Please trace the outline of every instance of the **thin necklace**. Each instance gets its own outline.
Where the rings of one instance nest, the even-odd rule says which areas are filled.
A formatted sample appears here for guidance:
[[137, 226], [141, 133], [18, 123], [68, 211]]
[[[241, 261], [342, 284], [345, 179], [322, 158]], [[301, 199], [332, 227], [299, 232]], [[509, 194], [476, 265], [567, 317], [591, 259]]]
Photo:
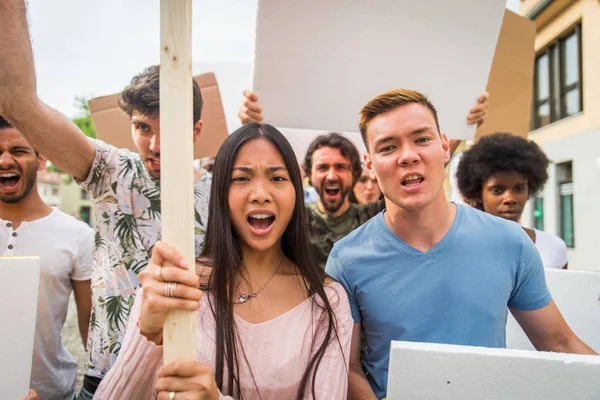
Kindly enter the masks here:
[[256, 291], [248, 295], [244, 294], [246, 293], [241, 293], [238, 299], [238, 303], [236, 304], [242, 304], [254, 298], [255, 297], [265, 288], [275, 275], [281, 266], [284, 258], [283, 254], [278, 265], [269, 279]]

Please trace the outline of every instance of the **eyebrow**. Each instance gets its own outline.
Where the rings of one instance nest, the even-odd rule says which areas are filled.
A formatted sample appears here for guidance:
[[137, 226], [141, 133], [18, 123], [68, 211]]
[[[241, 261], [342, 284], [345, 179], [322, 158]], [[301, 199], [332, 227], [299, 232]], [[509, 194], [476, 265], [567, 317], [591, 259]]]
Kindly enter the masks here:
[[411, 132], [413, 134], [419, 134], [430, 131], [433, 131], [433, 128], [430, 126], [424, 126], [420, 128], [418, 128], [416, 129]]
[[351, 164], [344, 162], [332, 162], [334, 163], [326, 162], [320, 162], [322, 163], [317, 163], [314, 165], [319, 166], [332, 166], [330, 165], [337, 166], [347, 166]]
[[[233, 170], [236, 170], [247, 173], [251, 173], [253, 170], [253, 168], [249, 167], [237, 166], [239, 167], [233, 167]], [[283, 166], [272, 166], [274, 167], [269, 167], [268, 166], [267, 171], [271, 172], [276, 172], [282, 170], [287, 170], [287, 168]]]
[[8, 150], [11, 151], [24, 150], [29, 152], [33, 151], [31, 149], [25, 146], [15, 146], [13, 147], [12, 147]]
[[375, 147], [386, 143], [395, 140], [395, 137], [391, 136], [387, 136], [378, 140], [374, 143]]
[[[430, 126], [423, 126], [412, 131], [410, 135], [416, 135], [431, 131], [434, 129]], [[387, 136], [380, 139], [375, 142], [375, 146], [376, 146], [390, 142], [396, 139], [396, 136]]]

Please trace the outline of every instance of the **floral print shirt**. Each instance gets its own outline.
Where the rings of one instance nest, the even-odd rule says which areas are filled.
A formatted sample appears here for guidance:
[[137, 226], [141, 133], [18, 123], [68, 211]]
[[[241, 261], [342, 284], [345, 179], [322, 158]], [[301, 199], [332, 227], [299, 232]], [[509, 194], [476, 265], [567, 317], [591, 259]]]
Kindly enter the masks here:
[[[161, 215], [160, 183], [149, 176], [138, 154], [125, 149], [118, 149], [99, 140], [92, 140], [96, 150], [96, 155], [87, 179], [79, 183], [90, 195], [94, 202], [96, 214], [94, 260], [92, 275], [92, 310], [84, 371], [86, 375], [102, 378], [116, 361], [139, 283], [137, 275], [146, 267], [154, 244], [160, 239], [161, 233], [160, 219]], [[203, 242], [208, 215], [211, 175], [205, 172], [203, 176], [195, 182], [195, 218], [196, 252], [198, 257]]]

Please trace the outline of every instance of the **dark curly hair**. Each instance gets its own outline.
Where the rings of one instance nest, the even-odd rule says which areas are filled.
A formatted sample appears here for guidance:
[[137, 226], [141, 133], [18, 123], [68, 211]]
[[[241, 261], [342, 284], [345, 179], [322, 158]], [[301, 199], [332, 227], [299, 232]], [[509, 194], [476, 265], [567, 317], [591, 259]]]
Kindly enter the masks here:
[[[0, 130], [5, 129], [14, 129], [15, 127], [11, 122], [7, 120], [2, 116], [0, 114]], [[33, 148], [34, 151], [36, 156], [39, 156], [39, 153], [37, 149], [35, 148]]]
[[355, 145], [348, 139], [339, 133], [338, 133], [333, 132], [316, 137], [310, 144], [305, 155], [303, 168], [310, 181], [311, 171], [312, 171], [313, 153], [320, 148], [325, 147], [338, 148], [342, 155], [350, 160], [351, 167], [353, 178], [353, 183], [354, 185], [362, 173], [362, 166], [359, 153]]
[[14, 125], [7, 120], [3, 117], [0, 114], [0, 129], [14, 128]]
[[507, 133], [496, 133], [489, 136], [483, 137], [467, 151], [463, 155], [459, 163], [456, 176], [459, 189], [465, 199], [473, 201], [481, 198], [484, 183], [493, 175], [498, 173], [515, 172], [520, 174], [528, 180], [528, 194], [531, 198], [543, 187], [548, 178], [547, 170], [549, 163], [547, 156], [535, 142]]
[[[133, 77], [130, 83], [121, 93], [118, 100], [119, 106], [130, 118], [134, 112], [138, 112], [144, 115], [153, 116], [157, 115], [160, 109], [160, 88], [159, 84], [160, 80], [160, 66], [152, 66], [147, 68], [139, 74]], [[193, 123], [196, 124], [200, 119], [203, 106], [203, 101], [199, 86], [195, 80], [193, 80]]]

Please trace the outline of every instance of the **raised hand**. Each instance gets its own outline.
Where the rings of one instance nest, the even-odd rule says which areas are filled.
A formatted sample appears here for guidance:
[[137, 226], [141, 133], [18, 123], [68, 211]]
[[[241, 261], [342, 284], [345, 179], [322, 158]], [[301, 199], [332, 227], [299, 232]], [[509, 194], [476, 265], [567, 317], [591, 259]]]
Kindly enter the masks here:
[[467, 117], [467, 124], [476, 124], [479, 126], [484, 122], [487, 116], [488, 107], [489, 103], [489, 93], [485, 92], [479, 96], [477, 100], [477, 104], [469, 110], [469, 113]]
[[261, 123], [264, 120], [262, 107], [258, 103], [258, 96], [253, 92], [249, 90], [245, 90], [243, 93], [244, 97], [242, 101], [238, 115], [240, 122], [244, 125], [255, 122]]
[[146, 269], [139, 274], [139, 279], [143, 289], [141, 310], [138, 325], [142, 334], [157, 344], [162, 344], [162, 329], [168, 312], [176, 310], [196, 311], [199, 307], [199, 303], [202, 297], [202, 292], [199, 288], [200, 278], [195, 272], [188, 269], [180, 252], [172, 246], [159, 240], [154, 246], [151, 259]]
[[40, 400], [40, 399], [37, 393], [34, 389], [29, 389], [29, 390], [28, 394], [21, 400]]

